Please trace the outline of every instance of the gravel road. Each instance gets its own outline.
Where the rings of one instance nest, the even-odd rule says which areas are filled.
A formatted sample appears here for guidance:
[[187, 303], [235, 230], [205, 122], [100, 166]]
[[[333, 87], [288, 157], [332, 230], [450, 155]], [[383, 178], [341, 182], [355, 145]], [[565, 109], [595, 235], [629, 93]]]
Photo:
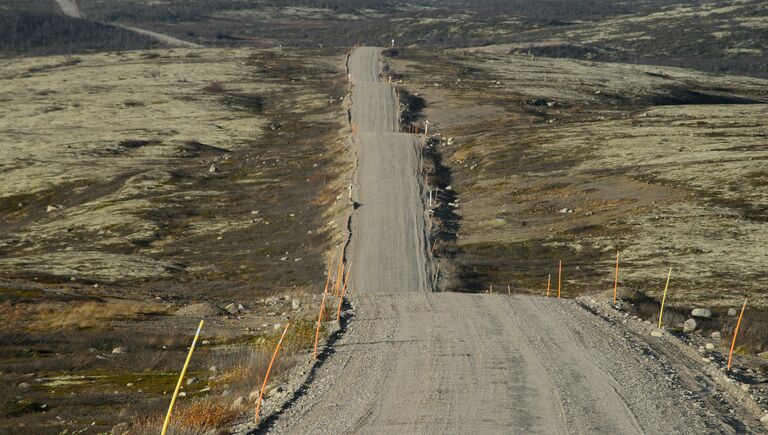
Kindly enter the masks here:
[[[179, 39], [168, 35], [134, 27], [123, 25], [115, 25], [115, 26], [149, 37], [169, 46], [174, 47], [199, 48], [204, 46]], [[74, 18], [85, 18], [85, 16], [79, 9], [75, 1], [71, 0], [55, 0], [64, 15]]]
[[351, 120], [355, 130], [353, 137], [357, 162], [354, 180], [354, 199], [359, 205], [352, 218], [352, 232], [347, 258], [352, 260], [351, 288], [360, 293], [381, 293], [397, 289], [403, 291], [426, 291], [432, 288], [429, 280], [424, 207], [420, 182], [421, 164], [419, 140], [417, 136], [399, 132], [399, 104], [393, 87], [380, 81], [380, 48], [363, 47], [355, 50], [350, 57], [348, 65], [352, 84], [352, 99]]
[[423, 233], [423, 206], [419, 195], [417, 143], [414, 138], [397, 132], [397, 103], [390, 87], [378, 82], [379, 49], [359, 47], [348, 62], [354, 86], [352, 120], [357, 126], [358, 155], [357, 196], [362, 205], [354, 216], [350, 256], [355, 265], [353, 310], [344, 330], [314, 368], [305, 384], [294, 392], [287, 404], [256, 428], [258, 432], [289, 433], [603, 433], [610, 434], [667, 433], [696, 434], [759, 431], [759, 423], [707, 375], [696, 369], [702, 364], [699, 356], [662, 343], [659, 338], [650, 336], [643, 322], [601, 315], [583, 302], [516, 295], [441, 293], [429, 291]]

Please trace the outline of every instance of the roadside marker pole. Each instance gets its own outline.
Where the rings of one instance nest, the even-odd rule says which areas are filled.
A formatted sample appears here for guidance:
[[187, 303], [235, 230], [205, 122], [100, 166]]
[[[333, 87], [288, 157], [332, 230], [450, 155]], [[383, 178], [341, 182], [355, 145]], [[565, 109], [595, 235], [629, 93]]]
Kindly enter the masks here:
[[347, 271], [342, 291], [340, 295], [339, 300], [337, 312], [337, 321], [340, 321], [340, 313], [342, 305], [343, 299], [346, 293], [348, 280], [352, 266], [350, 263], [350, 266]]
[[662, 327], [663, 314], [664, 310], [665, 302], [667, 294], [668, 287], [670, 279], [671, 273], [672, 268], [670, 266], [668, 273], [663, 295], [660, 311], [659, 317], [658, 328], [661, 329]]
[[559, 263], [558, 274], [558, 292], [557, 296], [559, 300], [561, 296], [561, 285], [562, 265], [562, 261], [561, 259]]
[[616, 305], [617, 303], [617, 288], [618, 284], [619, 268], [619, 253], [617, 250], [616, 259], [615, 274], [614, 287], [613, 304]]
[[546, 296], [548, 299], [550, 295], [551, 279], [551, 274], [548, 274], [547, 288], [546, 292]]
[[508, 295], [511, 295], [511, 287], [508, 283]]
[[166, 435], [170, 421], [170, 417], [181, 387], [183, 379], [185, 375], [198, 339], [204, 323], [203, 319], [201, 320], [198, 327], [191, 346], [184, 364], [176, 386], [165, 418], [161, 433], [161, 435]]
[[343, 244], [342, 244], [336, 280], [333, 290], [334, 296], [338, 297], [338, 295], [341, 289], [341, 283], [343, 276], [343, 270], [344, 266], [343, 261], [343, 252], [344, 248]]
[[332, 270], [333, 264], [333, 257], [329, 267], [326, 282], [325, 289], [323, 293], [323, 298], [321, 303], [320, 312], [317, 325], [313, 356], [315, 360], [317, 357], [317, 349], [320, 329], [325, 302], [327, 296], [330, 279], [330, 275]]
[[747, 303], [747, 299], [746, 297], [740, 313], [735, 330], [734, 329], [733, 337], [728, 359], [727, 370], [730, 370], [732, 361], [732, 357], [735, 347], [735, 345], [740, 326], [745, 310]]
[[288, 322], [277, 344], [272, 357], [265, 376], [260, 392], [255, 411], [255, 422], [258, 423], [259, 419], [259, 413], [262, 401], [263, 396], [268, 380], [270, 373], [279, 351], [282, 346], [283, 341], [291, 322]]

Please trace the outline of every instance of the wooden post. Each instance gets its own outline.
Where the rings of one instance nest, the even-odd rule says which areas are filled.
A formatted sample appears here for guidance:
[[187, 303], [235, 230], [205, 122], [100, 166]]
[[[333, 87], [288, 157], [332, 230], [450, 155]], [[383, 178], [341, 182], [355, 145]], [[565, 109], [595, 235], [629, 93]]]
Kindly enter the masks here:
[[173, 408], [177, 398], [185, 375], [201, 331], [204, 324], [204, 320], [201, 320], [196, 332], [191, 346], [184, 364], [176, 386], [162, 427], [161, 435], [165, 435], [168, 429]]

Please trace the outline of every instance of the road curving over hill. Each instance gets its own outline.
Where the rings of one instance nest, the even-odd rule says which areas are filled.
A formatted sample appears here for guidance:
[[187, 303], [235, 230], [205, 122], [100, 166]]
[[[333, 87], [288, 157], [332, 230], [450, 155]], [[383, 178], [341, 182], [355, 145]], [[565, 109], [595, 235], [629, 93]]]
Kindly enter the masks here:
[[353, 234], [348, 256], [354, 264], [354, 309], [343, 330], [315, 367], [305, 384], [294, 392], [287, 404], [256, 428], [256, 432], [303, 434], [372, 433], [594, 433], [617, 434], [665, 433], [734, 433], [756, 429], [744, 410], [708, 376], [697, 371], [697, 355], [660, 347], [659, 341], [631, 324], [598, 314], [582, 301], [503, 294], [471, 294], [431, 292], [425, 273], [428, 262], [423, 238], [423, 207], [418, 185], [418, 144], [415, 138], [398, 133], [398, 106], [391, 87], [378, 81], [380, 61], [378, 48], [357, 48], [348, 62], [354, 88], [352, 116], [358, 143], [357, 196], [361, 206], [353, 216]]

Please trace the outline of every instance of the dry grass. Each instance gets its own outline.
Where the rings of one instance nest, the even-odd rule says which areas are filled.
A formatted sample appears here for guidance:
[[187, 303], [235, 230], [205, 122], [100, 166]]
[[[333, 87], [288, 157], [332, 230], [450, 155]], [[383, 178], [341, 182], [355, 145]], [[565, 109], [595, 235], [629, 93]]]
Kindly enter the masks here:
[[166, 314], [166, 309], [160, 305], [127, 300], [113, 300], [101, 302], [92, 301], [82, 302], [45, 302], [37, 304], [17, 303], [6, 300], [0, 307], [0, 312], [5, 321], [0, 325], [0, 329], [22, 328], [35, 331], [41, 331], [81, 329], [105, 329], [109, 327], [109, 322], [117, 320], [135, 320], [149, 315]]
[[[210, 398], [197, 399], [177, 406], [174, 410], [170, 426], [169, 433], [174, 434], [202, 434], [214, 429], [221, 428], [235, 421], [245, 410], [245, 406], [233, 406], [223, 397], [208, 397]], [[165, 414], [156, 414], [148, 418], [136, 419], [127, 433], [132, 434], [147, 434], [160, 432], [164, 420]]]

